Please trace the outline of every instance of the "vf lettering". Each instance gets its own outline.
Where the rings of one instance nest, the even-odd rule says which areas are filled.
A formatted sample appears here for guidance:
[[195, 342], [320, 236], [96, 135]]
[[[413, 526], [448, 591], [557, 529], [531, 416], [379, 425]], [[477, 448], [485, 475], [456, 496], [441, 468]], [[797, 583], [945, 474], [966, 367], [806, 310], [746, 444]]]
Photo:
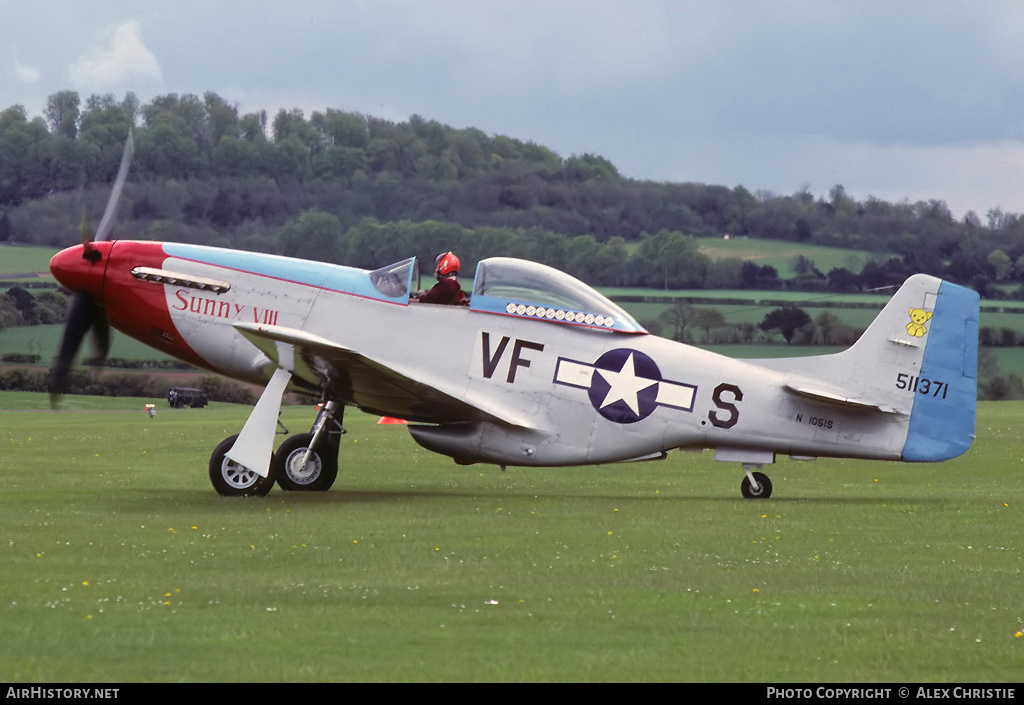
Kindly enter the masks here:
[[[511, 340], [508, 336], [504, 336], [492, 346], [491, 335], [487, 332], [481, 332], [482, 348], [482, 363], [484, 378], [491, 379], [501, 363]], [[524, 351], [529, 350], [541, 352], [545, 349], [543, 344], [523, 340], [515, 339], [513, 343], [507, 369], [506, 382], [512, 385], [515, 381], [516, 373], [519, 368], [530, 368], [531, 360], [526, 358]]]
[[252, 322], [259, 324], [276, 325], [279, 311], [274, 309], [261, 309], [255, 306], [251, 307], [228, 301], [194, 295], [188, 290], [180, 289], [175, 292], [176, 303], [171, 307], [175, 310], [186, 311], [203, 316], [231, 320], [249, 320], [247, 311], [251, 311]]

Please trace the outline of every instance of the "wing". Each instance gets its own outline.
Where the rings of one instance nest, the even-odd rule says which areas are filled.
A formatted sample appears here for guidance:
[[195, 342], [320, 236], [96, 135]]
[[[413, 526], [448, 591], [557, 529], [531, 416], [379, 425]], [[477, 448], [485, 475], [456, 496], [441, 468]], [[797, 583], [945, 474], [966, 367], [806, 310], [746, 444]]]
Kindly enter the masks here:
[[254, 324], [236, 323], [234, 327], [279, 366], [292, 372], [300, 381], [313, 388], [324, 388], [330, 397], [354, 405], [367, 412], [427, 423], [445, 423], [494, 421], [524, 428], [535, 428], [529, 417], [495, 403], [492, 399], [460, 389], [443, 380], [430, 378], [425, 370], [399, 369], [333, 342], [325, 338], [292, 328]]

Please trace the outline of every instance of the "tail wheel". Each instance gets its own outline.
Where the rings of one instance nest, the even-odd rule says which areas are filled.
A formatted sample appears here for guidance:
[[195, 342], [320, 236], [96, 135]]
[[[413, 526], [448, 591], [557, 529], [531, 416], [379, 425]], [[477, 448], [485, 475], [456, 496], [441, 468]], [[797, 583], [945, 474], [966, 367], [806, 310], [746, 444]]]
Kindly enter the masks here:
[[744, 477], [741, 483], [741, 493], [744, 498], [753, 499], [766, 499], [770, 497], [772, 493], [772, 484], [768, 476], [760, 472], [753, 472], [752, 475], [757, 485], [757, 489], [753, 489], [753, 487], [749, 477]]
[[336, 455], [332, 455], [328, 444], [318, 444], [309, 455], [308, 463], [303, 461], [313, 439], [313, 434], [305, 433], [291, 436], [283, 442], [274, 456], [273, 464], [278, 483], [285, 491], [326, 491], [334, 484], [338, 471], [338, 460]]
[[267, 477], [263, 477], [253, 470], [241, 465], [226, 457], [226, 453], [232, 448], [238, 436], [237, 434], [227, 438], [217, 446], [210, 458], [209, 471], [210, 480], [218, 493], [223, 496], [263, 496], [270, 492], [275, 482], [274, 463], [270, 462], [270, 471]]

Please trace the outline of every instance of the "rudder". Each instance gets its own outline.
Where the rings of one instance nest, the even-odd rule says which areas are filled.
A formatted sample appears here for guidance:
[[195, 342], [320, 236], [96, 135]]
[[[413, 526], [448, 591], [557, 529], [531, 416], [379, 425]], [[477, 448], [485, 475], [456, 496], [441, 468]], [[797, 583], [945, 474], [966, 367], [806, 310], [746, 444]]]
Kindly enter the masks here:
[[[979, 295], [972, 290], [942, 280], [936, 294], [931, 319], [918, 324], [913, 311], [909, 312], [911, 321], [907, 329], [928, 336], [919, 375], [906, 381], [915, 396], [907, 435], [902, 454], [902, 460], [924, 462], [945, 460], [961, 455], [970, 447], [975, 436], [976, 416]], [[915, 325], [922, 325], [926, 329], [921, 332]]]

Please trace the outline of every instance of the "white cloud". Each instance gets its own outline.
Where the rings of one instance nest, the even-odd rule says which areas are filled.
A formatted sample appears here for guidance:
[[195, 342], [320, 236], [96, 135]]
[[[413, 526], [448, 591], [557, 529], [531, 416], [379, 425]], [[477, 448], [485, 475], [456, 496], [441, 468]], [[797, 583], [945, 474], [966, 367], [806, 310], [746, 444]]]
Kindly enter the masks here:
[[156, 58], [142, 41], [139, 25], [132, 20], [119, 25], [105, 42], [77, 59], [69, 68], [69, 78], [75, 86], [83, 90], [108, 91], [119, 89], [138, 90], [141, 84], [156, 83], [162, 80], [161, 68]]
[[25, 85], [30, 85], [39, 83], [42, 77], [42, 71], [38, 66], [24, 63], [16, 57], [14, 59], [14, 75], [19, 83]]

